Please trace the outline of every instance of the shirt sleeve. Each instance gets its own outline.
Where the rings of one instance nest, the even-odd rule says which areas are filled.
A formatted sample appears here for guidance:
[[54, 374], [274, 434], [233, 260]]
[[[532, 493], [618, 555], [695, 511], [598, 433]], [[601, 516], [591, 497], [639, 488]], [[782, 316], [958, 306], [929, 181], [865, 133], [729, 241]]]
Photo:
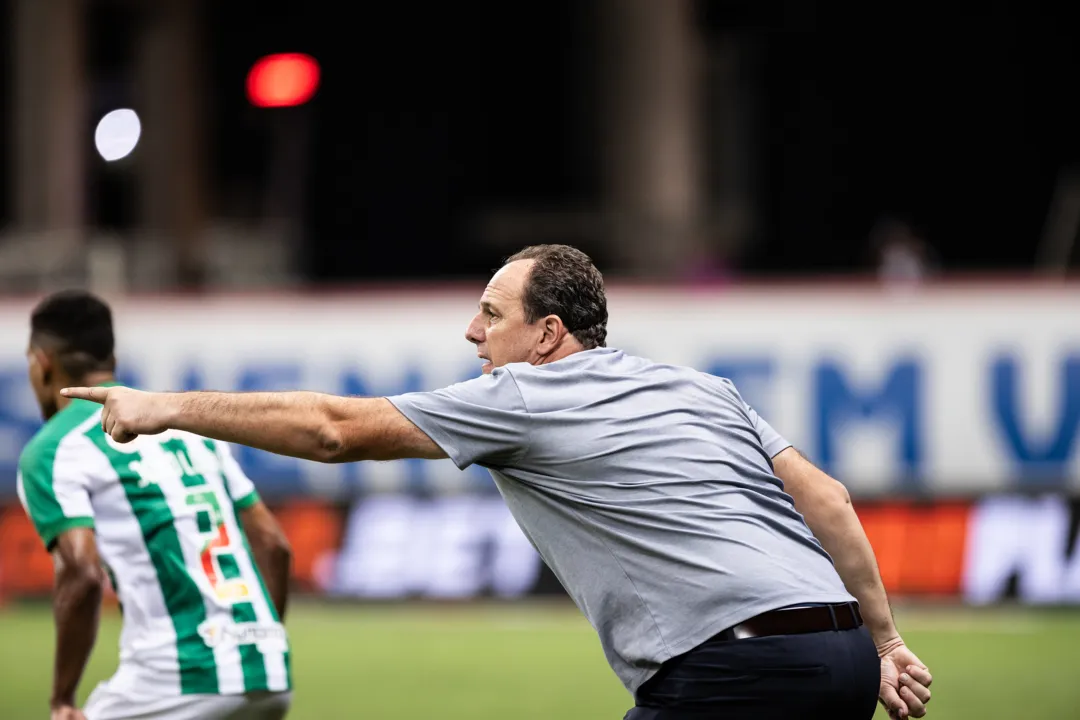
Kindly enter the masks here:
[[792, 444], [783, 437], [768, 423], [744, 400], [732, 381], [721, 377], [721, 382], [729, 388], [743, 408], [748, 418], [759, 438], [763, 448], [769, 457], [773, 458]]
[[17, 475], [17, 490], [20, 501], [47, 549], [51, 551], [58, 537], [68, 530], [79, 527], [94, 528], [94, 519], [90, 496], [91, 479], [85, 471], [77, 453], [55, 446], [43, 448], [30, 448], [20, 459]]
[[510, 371], [505, 368], [497, 368], [490, 374], [431, 392], [408, 393], [387, 398], [396, 408], [435, 442], [461, 470], [475, 464], [485, 467], [504, 467], [523, 457], [528, 450], [528, 433], [529, 415], [517, 384]]
[[236, 460], [228, 444], [220, 441], [213, 441], [215, 451], [221, 465], [227, 492], [232, 501], [235, 508], [241, 510], [251, 506], [259, 501], [260, 497], [253, 483]]
[[758, 435], [767, 454], [771, 459], [787, 448], [793, 445], [779, 434], [772, 426], [759, 416], [755, 410], [749, 405], [744, 402], [745, 409]]

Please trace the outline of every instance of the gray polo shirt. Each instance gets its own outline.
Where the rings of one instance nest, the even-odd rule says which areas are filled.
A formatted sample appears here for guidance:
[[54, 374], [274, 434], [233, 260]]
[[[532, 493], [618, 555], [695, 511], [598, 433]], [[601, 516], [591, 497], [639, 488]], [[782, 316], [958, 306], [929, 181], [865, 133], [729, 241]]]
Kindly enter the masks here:
[[771, 458], [790, 445], [744, 402], [730, 381], [682, 367], [661, 364], [603, 347], [579, 353], [548, 365], [510, 364], [484, 376], [432, 392], [398, 395], [388, 400], [438, 444], [460, 469], [475, 464], [488, 468], [516, 521], [599, 635], [606, 658], [629, 691], [634, 692], [666, 660], [691, 649], [722, 630], [761, 613], [793, 604], [852, 601], [826, 552], [815, 539], [772, 470]]

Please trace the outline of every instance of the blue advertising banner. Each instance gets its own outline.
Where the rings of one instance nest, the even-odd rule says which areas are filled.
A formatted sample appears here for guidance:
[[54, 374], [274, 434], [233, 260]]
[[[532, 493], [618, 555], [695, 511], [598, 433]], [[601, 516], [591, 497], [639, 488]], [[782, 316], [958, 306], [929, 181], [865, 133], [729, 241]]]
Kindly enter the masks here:
[[[878, 289], [771, 288], [706, 291], [616, 287], [610, 291], [610, 345], [660, 361], [689, 365], [733, 380], [748, 401], [785, 436], [860, 495], [899, 493], [966, 494], [1015, 489], [1080, 490], [1077, 447], [1080, 407], [1080, 287], [974, 286], [933, 288], [899, 296]], [[379, 395], [433, 389], [478, 375], [480, 364], [463, 334], [481, 288], [317, 296], [215, 297], [186, 300], [128, 298], [114, 299], [122, 381], [152, 390], [208, 389], [227, 390], [310, 389], [342, 394]], [[475, 467], [461, 473], [448, 462], [409, 461], [326, 466], [242, 448], [239, 459], [267, 495], [343, 496], [372, 491], [448, 492], [493, 489], [485, 471]], [[27, 383], [25, 353], [30, 302], [0, 302], [0, 497], [14, 496], [17, 455], [41, 422]]]

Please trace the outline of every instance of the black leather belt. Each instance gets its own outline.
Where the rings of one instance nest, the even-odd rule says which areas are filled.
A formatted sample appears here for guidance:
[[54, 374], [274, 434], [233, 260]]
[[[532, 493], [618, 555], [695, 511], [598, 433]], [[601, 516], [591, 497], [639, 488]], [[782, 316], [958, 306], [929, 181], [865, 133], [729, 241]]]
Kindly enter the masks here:
[[850, 630], [862, 626], [863, 621], [857, 602], [811, 605], [781, 609], [763, 613], [719, 633], [687, 653], [670, 659], [663, 663], [657, 673], [638, 689], [636, 696], [639, 702], [651, 692], [651, 688], [659, 685], [686, 656], [712, 643], [729, 641], [746, 638]]
[[848, 630], [857, 628], [864, 624], [857, 602], [842, 603], [781, 609], [764, 613], [723, 631], [711, 639], [725, 641], [746, 638]]

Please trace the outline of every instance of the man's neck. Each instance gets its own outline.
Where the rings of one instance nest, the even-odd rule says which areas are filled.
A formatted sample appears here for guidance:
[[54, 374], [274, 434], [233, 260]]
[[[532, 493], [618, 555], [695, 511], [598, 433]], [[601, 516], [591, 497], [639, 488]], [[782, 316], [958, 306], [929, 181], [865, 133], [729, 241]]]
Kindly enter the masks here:
[[542, 365], [552, 363], [563, 359], [577, 353], [585, 350], [581, 343], [571, 336], [568, 335], [566, 339], [554, 350], [535, 364]]

